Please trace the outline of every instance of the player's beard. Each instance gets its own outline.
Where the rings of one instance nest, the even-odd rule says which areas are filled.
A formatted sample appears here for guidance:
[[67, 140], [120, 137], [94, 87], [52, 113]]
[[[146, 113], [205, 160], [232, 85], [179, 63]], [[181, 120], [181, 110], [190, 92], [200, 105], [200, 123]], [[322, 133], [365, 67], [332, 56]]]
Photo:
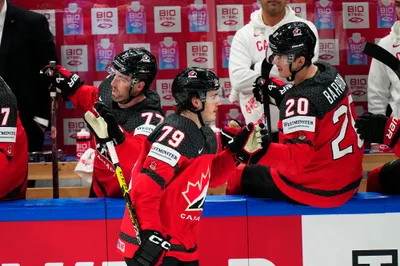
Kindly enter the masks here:
[[113, 101], [118, 103], [122, 103], [127, 101], [129, 99], [129, 95], [128, 92], [124, 93], [120, 93], [122, 92], [116, 88], [113, 88], [112, 96], [111, 96]]

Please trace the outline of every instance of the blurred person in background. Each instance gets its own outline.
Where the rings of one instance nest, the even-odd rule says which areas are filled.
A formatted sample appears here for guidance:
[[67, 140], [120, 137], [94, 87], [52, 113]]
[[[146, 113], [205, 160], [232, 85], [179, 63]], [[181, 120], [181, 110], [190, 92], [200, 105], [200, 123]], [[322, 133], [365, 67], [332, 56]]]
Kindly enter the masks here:
[[[375, 59], [372, 59], [368, 76], [368, 86], [367, 90], [368, 102], [368, 112], [375, 114], [381, 114], [383, 115], [400, 117], [400, 81], [396, 74], [389, 67]], [[397, 57], [400, 50], [400, 22], [396, 21], [392, 27], [390, 33], [379, 41], [378, 45], [391, 53]], [[400, 17], [400, 0], [395, 0], [397, 16]]]

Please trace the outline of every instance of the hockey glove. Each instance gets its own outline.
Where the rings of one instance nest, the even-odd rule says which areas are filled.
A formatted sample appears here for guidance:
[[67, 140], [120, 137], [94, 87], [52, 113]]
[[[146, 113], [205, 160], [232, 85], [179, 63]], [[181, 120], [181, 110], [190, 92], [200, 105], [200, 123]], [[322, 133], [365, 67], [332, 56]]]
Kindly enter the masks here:
[[233, 119], [229, 121], [228, 126], [224, 126], [221, 130], [220, 135], [221, 144], [223, 149], [225, 149], [227, 145], [233, 142], [234, 136], [235, 136], [239, 133], [243, 126], [236, 120]]
[[397, 142], [399, 138], [399, 128], [400, 122], [398, 118], [394, 117], [387, 117], [381, 114], [377, 115], [368, 112], [359, 117], [356, 121], [355, 126], [357, 128], [357, 132], [360, 136], [360, 138], [372, 143], [378, 143], [385, 144], [392, 148], [394, 147]]
[[141, 233], [142, 238], [142, 242], [138, 249], [135, 253], [132, 259], [134, 263], [138, 263], [132, 265], [145, 266], [154, 266], [160, 259], [164, 253], [170, 249], [171, 245], [168, 240], [163, 237], [162, 234], [156, 231], [147, 230], [143, 230]]
[[54, 86], [60, 89], [62, 95], [65, 100], [76, 91], [80, 86], [85, 83], [79, 79], [81, 78], [76, 74], [72, 74], [71, 72], [57, 64], [55, 69], [51, 68], [49, 64], [39, 71], [42, 77], [43, 77]]
[[264, 124], [259, 124], [259, 127], [255, 135], [256, 139], [257, 138], [256, 142], [259, 143], [261, 143], [261, 148], [250, 157], [250, 164], [257, 164], [260, 159], [265, 155], [270, 145], [271, 141], [270, 137], [267, 133], [267, 131]]
[[227, 145], [227, 149], [231, 152], [235, 154], [235, 158], [242, 163], [248, 164], [251, 156], [257, 152], [262, 150], [262, 144], [261, 146], [262, 139], [260, 136], [261, 127], [258, 125], [255, 126], [252, 122], [246, 126], [246, 127], [242, 128], [240, 132], [234, 137], [233, 141]]
[[122, 143], [125, 139], [125, 135], [120, 128], [116, 121], [116, 120], [111, 111], [105, 104], [98, 102], [94, 104], [94, 112], [88, 111], [84, 114], [84, 119], [87, 124], [89, 128], [94, 134], [98, 143], [104, 144], [109, 141], [113, 139], [114, 145], [118, 145]]
[[261, 76], [259, 76], [256, 80], [253, 86], [253, 92], [254, 96], [258, 102], [263, 103], [264, 103], [264, 97], [263, 92], [269, 93], [268, 94], [269, 98], [269, 102], [277, 106], [279, 106], [283, 99], [285, 94], [292, 86], [292, 84], [286, 84], [282, 81], [276, 78], [272, 77], [265, 79]]

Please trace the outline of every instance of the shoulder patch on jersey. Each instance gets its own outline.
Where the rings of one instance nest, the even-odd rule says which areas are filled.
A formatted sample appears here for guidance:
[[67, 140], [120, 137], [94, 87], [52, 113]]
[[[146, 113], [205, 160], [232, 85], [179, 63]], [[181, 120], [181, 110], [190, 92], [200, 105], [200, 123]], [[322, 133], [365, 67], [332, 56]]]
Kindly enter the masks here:
[[282, 126], [284, 135], [285, 134], [289, 134], [294, 132], [301, 131], [315, 132], [316, 124], [316, 118], [312, 116], [295, 116], [293, 117], [287, 118], [282, 121]]
[[134, 136], [137, 135], [143, 135], [148, 136], [153, 132], [156, 127], [157, 126], [153, 125], [149, 124], [150, 125], [142, 125], [137, 127], [134, 131]]
[[170, 167], [175, 167], [179, 160], [181, 155], [179, 152], [169, 147], [159, 143], [153, 143], [153, 144], [149, 153], [148, 156], [152, 157], [158, 160], [166, 163], [170, 165], [172, 166]]
[[16, 142], [16, 138], [17, 128], [15, 127], [0, 127], [0, 143], [14, 143]]

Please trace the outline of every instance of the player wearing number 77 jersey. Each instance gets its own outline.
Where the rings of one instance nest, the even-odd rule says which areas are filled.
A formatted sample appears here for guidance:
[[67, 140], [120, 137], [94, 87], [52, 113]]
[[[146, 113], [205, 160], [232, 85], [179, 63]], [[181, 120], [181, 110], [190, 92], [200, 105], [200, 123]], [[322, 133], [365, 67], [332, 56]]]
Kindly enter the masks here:
[[25, 197], [27, 184], [28, 160], [28, 151], [27, 136], [20, 120], [17, 108], [17, 100], [12, 91], [0, 76], [0, 201], [19, 199], [24, 199]]
[[[198, 266], [198, 252], [196, 244], [197, 229], [203, 209], [208, 187], [216, 187], [225, 183], [236, 166], [231, 148], [217, 153], [217, 140], [213, 131], [206, 123], [215, 121], [217, 108], [221, 103], [218, 93], [220, 88], [219, 79], [212, 71], [202, 68], [191, 67], [182, 71], [174, 80], [172, 86], [172, 93], [177, 105], [178, 112], [167, 117], [153, 132], [147, 139], [145, 146], [137, 163], [133, 170], [130, 188], [130, 196], [139, 222], [141, 242], [139, 246], [128, 212], [126, 211], [123, 220], [117, 247], [129, 266], [137, 265], [148, 266], [153, 265], [174, 266]], [[236, 142], [245, 142], [254, 130], [255, 126], [251, 125], [240, 130], [236, 135]]]
[[[150, 88], [157, 72], [157, 63], [155, 57], [148, 51], [144, 49], [129, 49], [116, 56], [109, 69], [111, 75], [101, 83], [99, 87], [84, 85], [77, 74], [73, 74], [61, 66], [57, 66], [55, 70], [47, 66], [40, 72], [55, 86], [60, 89], [64, 98], [68, 99], [78, 108], [84, 111], [93, 111], [93, 107], [101, 117], [105, 119], [108, 125], [108, 134], [112, 136], [124, 175], [129, 178], [131, 170], [137, 159], [145, 139], [153, 130], [158, 123], [163, 120], [163, 113], [161, 108], [159, 94]], [[96, 137], [92, 139], [92, 148], [96, 147], [96, 153], [94, 161], [93, 179], [90, 197], [122, 197], [122, 195], [111, 159], [107, 151], [105, 142], [96, 135], [96, 128], [90, 128]]]
[[264, 155], [251, 158], [251, 162], [259, 164], [238, 168], [228, 183], [227, 194], [246, 194], [258, 197], [266, 197], [320, 207], [329, 207], [340, 206], [352, 197], [359, 186], [362, 176], [363, 141], [359, 138], [354, 127], [356, 116], [348, 86], [335, 68], [324, 62], [311, 63], [316, 40], [314, 33], [304, 22], [294, 22], [283, 25], [270, 36], [269, 44], [273, 52], [270, 61], [276, 65], [282, 78], [293, 78], [294, 86], [287, 91], [279, 107], [280, 111], [280, 119], [278, 123], [280, 143], [272, 143], [267, 135], [263, 137]]

